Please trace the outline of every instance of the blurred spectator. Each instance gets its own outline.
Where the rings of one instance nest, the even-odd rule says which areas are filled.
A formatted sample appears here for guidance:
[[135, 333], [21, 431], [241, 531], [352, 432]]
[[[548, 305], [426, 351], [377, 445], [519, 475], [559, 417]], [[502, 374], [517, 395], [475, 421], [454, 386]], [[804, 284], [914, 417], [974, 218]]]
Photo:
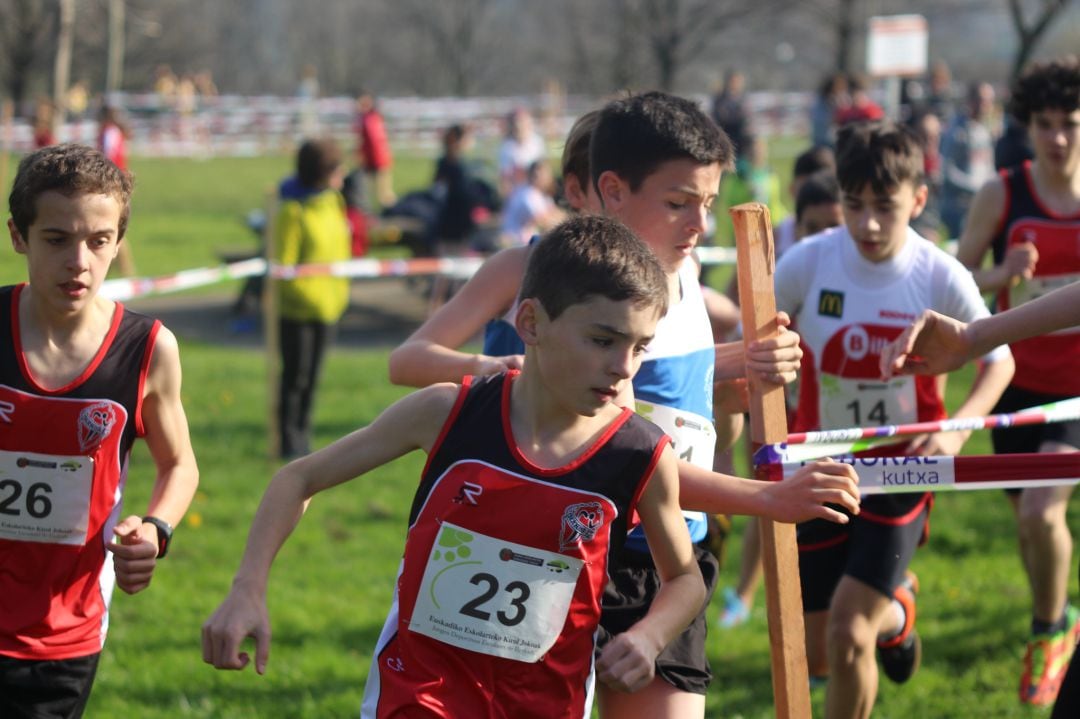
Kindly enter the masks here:
[[969, 85], [965, 107], [955, 114], [944, 133], [941, 142], [942, 170], [941, 199], [941, 215], [951, 239], [959, 238], [974, 194], [995, 175], [994, 158], [994, 139], [991, 128], [994, 108], [994, 91], [992, 86], [985, 82], [976, 82]]
[[[324, 275], [311, 275], [279, 282], [280, 348], [282, 361], [277, 412], [280, 456], [287, 459], [304, 455], [310, 451], [310, 428], [314, 395], [326, 349], [332, 341], [338, 323], [348, 304], [349, 283], [347, 278]], [[350, 234], [346, 221], [345, 206], [340, 190], [343, 178], [342, 153], [336, 142], [330, 139], [304, 141], [297, 154], [296, 174], [284, 180], [279, 187], [279, 207], [274, 229], [274, 262], [284, 265], [345, 261], [350, 255]]]
[[122, 170], [127, 170], [127, 157], [126, 146], [127, 128], [120, 120], [119, 114], [115, 107], [104, 103], [99, 110], [99, 124], [97, 140], [98, 149], [111, 161]]
[[835, 124], [837, 128], [849, 123], [882, 119], [885, 115], [883, 110], [871, 97], [869, 93], [869, 79], [864, 75], [858, 74], [850, 77], [848, 81], [850, 90], [850, 104], [838, 107], [835, 119]]
[[[809, 177], [821, 171], [835, 172], [835, 156], [833, 150], [826, 146], [815, 146], [801, 153], [796, 158], [793, 168], [792, 179], [788, 186], [788, 197], [793, 203], [798, 196], [800, 189]], [[790, 214], [774, 226], [775, 250], [777, 259], [797, 241], [797, 214]]]
[[843, 224], [841, 199], [841, 193], [836, 175], [835, 166], [814, 173], [804, 180], [795, 198], [796, 242], [804, 238]]
[[74, 120], [81, 120], [85, 117], [89, 102], [89, 94], [86, 80], [80, 79], [71, 85], [68, 90], [65, 99], [67, 116]]
[[1030, 139], [1025, 125], [1010, 115], [1006, 113], [1003, 132], [994, 145], [994, 164], [996, 170], [1006, 169], [1020, 165], [1026, 160], [1034, 159], [1034, 153], [1030, 143]]
[[811, 109], [812, 143], [816, 146], [825, 146], [831, 148], [835, 147], [836, 131], [836, 118], [839, 111], [850, 103], [849, 87], [847, 77], [841, 73], [834, 73], [825, 78], [816, 96]]
[[542, 137], [535, 131], [531, 114], [525, 108], [517, 108], [508, 115], [506, 122], [506, 135], [499, 148], [498, 157], [499, 188], [501, 196], [506, 197], [513, 188], [525, 180], [528, 167], [537, 160], [545, 156], [546, 148]]
[[789, 212], [784, 204], [780, 178], [771, 168], [768, 161], [768, 146], [763, 137], [752, 138], [748, 153], [738, 165], [735, 173], [725, 174], [721, 183], [718, 201], [724, 220], [717, 224], [718, 245], [730, 246], [734, 244], [733, 227], [725, 212], [732, 207], [747, 202], [759, 202], [767, 205], [773, 222], [781, 222]]
[[940, 209], [942, 181], [942, 159], [940, 150], [942, 130], [942, 120], [930, 110], [924, 110], [912, 121], [912, 129], [919, 140], [923, 152], [924, 170], [924, 180], [928, 189], [927, 200], [922, 212], [909, 223], [923, 237], [936, 243], [940, 240], [942, 222]]
[[940, 60], [933, 64], [929, 76], [928, 89], [925, 100], [927, 111], [931, 112], [944, 121], [952, 118], [957, 109], [952, 77], [948, 64]]
[[492, 206], [489, 188], [471, 170], [465, 155], [472, 146], [472, 136], [466, 126], [455, 124], [446, 129], [443, 138], [443, 156], [438, 160], [434, 179], [435, 189], [441, 200], [441, 207], [436, 225], [436, 255], [461, 254], [467, 250], [470, 240], [480, 224], [488, 220]]
[[553, 227], [565, 218], [565, 214], [554, 202], [555, 181], [551, 165], [545, 158], [533, 162], [528, 168], [525, 182], [519, 184], [511, 193], [502, 211], [501, 239], [506, 246], [519, 246], [528, 244], [533, 236], [545, 232]]
[[739, 70], [729, 70], [725, 76], [724, 82], [719, 92], [713, 98], [711, 111], [713, 119], [720, 128], [724, 130], [733, 144], [736, 154], [737, 161], [744, 160], [751, 152], [752, 133], [745, 91], [745, 76]]
[[36, 101], [33, 123], [33, 143], [35, 150], [55, 144], [57, 140], [53, 131], [55, 111], [52, 101], [43, 97]]
[[[111, 161], [122, 170], [128, 171], [126, 146], [127, 129], [120, 119], [119, 114], [115, 107], [108, 104], [102, 104], [99, 113], [99, 124], [97, 138], [97, 148]], [[128, 277], [134, 276], [136, 271], [132, 246], [132, 238], [129, 233], [118, 246], [117, 267], [122, 275]]]
[[153, 89], [158, 98], [160, 106], [164, 109], [172, 109], [175, 103], [177, 83], [177, 79], [169, 65], [165, 64], [161, 64], [156, 67]]
[[383, 117], [374, 98], [370, 93], [362, 92], [357, 99], [357, 114], [354, 129], [356, 134], [358, 162], [366, 177], [373, 186], [374, 192], [369, 187], [364, 199], [368, 203], [367, 211], [373, 214], [377, 211], [372, 205], [373, 196], [380, 208], [391, 207], [397, 200], [393, 189], [392, 172], [393, 158]]
[[301, 78], [298, 86], [297, 93], [300, 103], [298, 122], [301, 136], [308, 137], [317, 134], [319, 125], [317, 106], [317, 102], [320, 92], [317, 67], [313, 64], [309, 63], [304, 65]]

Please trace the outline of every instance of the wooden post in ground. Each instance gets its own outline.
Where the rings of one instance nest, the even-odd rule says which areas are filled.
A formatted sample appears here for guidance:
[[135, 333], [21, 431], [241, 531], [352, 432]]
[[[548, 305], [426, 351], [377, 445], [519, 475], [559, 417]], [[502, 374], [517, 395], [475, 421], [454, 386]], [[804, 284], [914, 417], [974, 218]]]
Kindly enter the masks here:
[[277, 253], [276, 242], [276, 226], [278, 210], [277, 188], [270, 188], [266, 193], [265, 202], [266, 220], [263, 231], [263, 245], [267, 266], [262, 287], [262, 308], [266, 374], [267, 378], [267, 449], [270, 459], [277, 459], [280, 455], [280, 441], [278, 423], [278, 408], [279, 404], [281, 363], [280, 358], [280, 330], [277, 282], [271, 270]]
[[5, 196], [9, 193], [8, 180], [8, 174], [12, 142], [14, 105], [13, 101], [5, 98], [0, 104], [0, 192]]
[[[763, 518], [759, 522], [761, 540], [776, 717], [786, 719], [811, 717], [811, 713], [802, 603], [794, 525], [774, 522]], [[775, 256], [768, 207], [759, 203], [745, 203], [730, 209], [736, 238], [738, 286], [745, 344], [778, 334], [774, 288]], [[750, 378], [750, 437], [755, 450], [763, 444], [784, 441], [787, 435], [786, 412], [783, 387], [777, 385], [765, 384]]]

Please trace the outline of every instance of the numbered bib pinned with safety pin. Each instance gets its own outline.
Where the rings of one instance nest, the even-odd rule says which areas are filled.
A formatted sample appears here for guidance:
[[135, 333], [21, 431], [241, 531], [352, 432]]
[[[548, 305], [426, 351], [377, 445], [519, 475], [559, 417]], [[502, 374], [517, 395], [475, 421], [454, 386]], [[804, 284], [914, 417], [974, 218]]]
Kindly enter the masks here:
[[409, 628], [413, 631], [453, 646], [489, 655], [531, 663], [539, 661], [554, 644], [563, 630], [583, 563], [580, 559], [487, 536], [444, 522], [441, 526], [426, 565]]

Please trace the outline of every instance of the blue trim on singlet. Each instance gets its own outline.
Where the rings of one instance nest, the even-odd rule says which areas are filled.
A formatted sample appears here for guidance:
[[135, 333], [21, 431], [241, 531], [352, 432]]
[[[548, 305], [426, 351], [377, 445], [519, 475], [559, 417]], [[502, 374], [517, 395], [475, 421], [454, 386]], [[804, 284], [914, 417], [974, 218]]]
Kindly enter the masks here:
[[716, 352], [712, 345], [684, 355], [644, 361], [633, 381], [635, 398], [648, 402], [694, 413], [704, 417], [712, 418], [712, 387], [705, 387], [705, 378], [711, 379]]

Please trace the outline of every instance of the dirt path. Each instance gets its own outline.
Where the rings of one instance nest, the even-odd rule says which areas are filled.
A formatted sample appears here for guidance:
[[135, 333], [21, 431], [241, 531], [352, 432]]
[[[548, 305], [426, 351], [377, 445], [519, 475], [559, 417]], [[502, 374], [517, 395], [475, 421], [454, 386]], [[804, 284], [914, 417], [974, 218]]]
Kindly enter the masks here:
[[[385, 278], [372, 280], [360, 280], [352, 282], [350, 306], [339, 327], [336, 343], [340, 346], [376, 348], [389, 348], [397, 345], [421, 324], [427, 314], [427, 301], [419, 286], [411, 289], [403, 278]], [[216, 290], [206, 294], [192, 295], [161, 295], [134, 299], [127, 303], [132, 309], [158, 318], [182, 340], [192, 340], [220, 345], [257, 347], [262, 345], [261, 317], [239, 318], [233, 311], [237, 293]]]

